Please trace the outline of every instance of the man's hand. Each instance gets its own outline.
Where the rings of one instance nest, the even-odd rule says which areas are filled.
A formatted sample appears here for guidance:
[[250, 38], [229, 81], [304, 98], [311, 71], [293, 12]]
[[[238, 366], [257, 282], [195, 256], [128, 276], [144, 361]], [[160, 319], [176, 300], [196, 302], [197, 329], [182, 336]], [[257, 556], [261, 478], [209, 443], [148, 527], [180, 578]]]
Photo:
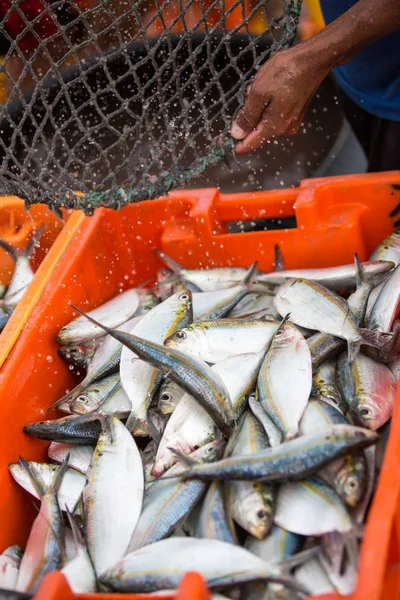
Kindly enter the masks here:
[[279, 52], [260, 69], [248, 90], [246, 102], [238, 114], [232, 126], [231, 135], [237, 140], [243, 140], [236, 145], [236, 153], [250, 152], [258, 148], [266, 141], [272, 138], [297, 132], [307, 107], [313, 95], [325, 77], [334, 67], [345, 63], [361, 50], [378, 39], [400, 28], [400, 0], [359, 0], [354, 6], [314, 36], [291, 49]]
[[317, 89], [330, 70], [313, 63], [311, 56], [304, 56], [302, 44], [291, 49], [282, 51], [277, 54], [261, 67], [248, 90], [246, 102], [238, 114], [232, 126], [231, 134], [233, 138], [244, 141], [237, 144], [235, 152], [239, 154], [253, 151], [261, 147], [264, 142], [275, 137], [284, 136], [297, 133], [308, 105]]

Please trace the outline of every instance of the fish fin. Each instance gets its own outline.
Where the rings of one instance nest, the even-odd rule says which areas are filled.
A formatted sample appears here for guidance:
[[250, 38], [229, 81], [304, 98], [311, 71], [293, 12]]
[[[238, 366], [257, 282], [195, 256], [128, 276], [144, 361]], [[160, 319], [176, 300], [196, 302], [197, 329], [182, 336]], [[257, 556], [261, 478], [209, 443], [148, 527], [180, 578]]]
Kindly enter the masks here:
[[357, 253], [355, 253], [354, 256], [355, 265], [356, 269], [356, 286], [359, 287], [362, 283], [366, 282], [366, 275], [365, 270], [359, 258]]
[[280, 272], [284, 270], [285, 270], [285, 263], [283, 255], [281, 250], [279, 244], [275, 244], [274, 249], [274, 272]]
[[77, 551], [78, 551], [80, 547], [85, 544], [84, 543], [83, 538], [76, 523], [74, 518], [69, 509], [66, 505], [66, 510], [67, 516], [72, 532], [73, 540], [76, 552]]
[[168, 451], [169, 450], [183, 463], [188, 466], [193, 466], [199, 464], [199, 462], [195, 459], [191, 458], [190, 456], [186, 455], [172, 447], [168, 447]]
[[362, 340], [361, 336], [360, 339], [354, 341], [348, 341], [348, 359], [349, 363], [350, 363], [354, 362], [360, 351], [361, 344]]
[[303, 564], [303, 563], [316, 556], [321, 553], [321, 546], [317, 545], [299, 552], [281, 561], [279, 564], [280, 567], [285, 570], [291, 570]]
[[183, 266], [167, 255], [163, 252], [157, 249], [153, 249], [154, 253], [176, 274], [180, 274], [183, 269]]
[[251, 285], [252, 282], [256, 275], [257, 271], [258, 261], [254, 261], [250, 268], [248, 270], [245, 276], [241, 282], [243, 286], [247, 286]]
[[57, 471], [56, 475], [53, 479], [52, 484], [49, 486], [48, 491], [57, 494], [60, 488], [62, 481], [67, 470], [70, 456], [70, 453], [68, 453], [65, 458], [63, 462], [59, 467]]
[[46, 493], [46, 486], [40, 476], [25, 459], [21, 456], [19, 456], [19, 459], [21, 466], [25, 471], [28, 477], [40, 498]]
[[274, 335], [274, 337], [276, 336], [278, 332], [281, 332], [285, 324], [289, 321], [291, 314], [292, 313], [287, 313], [282, 319], [278, 328]]
[[161, 440], [162, 436], [154, 424], [149, 414], [147, 416], [147, 424], [149, 435], [157, 444], [159, 444]]

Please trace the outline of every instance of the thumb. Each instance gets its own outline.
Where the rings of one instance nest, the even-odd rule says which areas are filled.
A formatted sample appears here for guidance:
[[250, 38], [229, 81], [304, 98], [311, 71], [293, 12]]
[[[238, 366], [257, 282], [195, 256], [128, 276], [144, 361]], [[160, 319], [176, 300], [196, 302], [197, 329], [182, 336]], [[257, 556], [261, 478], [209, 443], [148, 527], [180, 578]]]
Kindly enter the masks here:
[[232, 137], [236, 139], [244, 139], [250, 132], [254, 130], [260, 121], [264, 112], [266, 106], [265, 95], [252, 86], [249, 91], [248, 96], [243, 107], [238, 113], [232, 125], [231, 132]]

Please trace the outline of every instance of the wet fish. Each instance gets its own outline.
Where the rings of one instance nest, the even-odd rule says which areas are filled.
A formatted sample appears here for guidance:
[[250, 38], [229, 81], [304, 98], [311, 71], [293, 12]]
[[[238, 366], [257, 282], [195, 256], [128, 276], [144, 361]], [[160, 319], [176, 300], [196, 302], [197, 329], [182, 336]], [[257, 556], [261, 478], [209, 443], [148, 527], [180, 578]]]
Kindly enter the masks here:
[[[306, 279], [321, 284], [326, 288], [334, 291], [352, 288], [356, 287], [357, 267], [353, 264], [348, 264], [335, 267], [307, 269], [297, 269], [287, 270], [265, 274], [258, 276], [257, 281], [270, 284], [280, 285], [291, 279]], [[390, 272], [394, 266], [393, 262], [385, 260], [375, 260], [377, 261], [365, 262], [361, 264], [367, 275], [378, 275]]]
[[[100, 434], [88, 476], [88, 482], [83, 492], [83, 496], [86, 542], [97, 576], [115, 564], [124, 554], [140, 516], [142, 505], [144, 484], [143, 469], [139, 451], [133, 438], [124, 425], [114, 417], [109, 420], [106, 430]], [[110, 518], [114, 513], [119, 515], [117, 519]]]
[[312, 363], [314, 372], [326, 362], [330, 361], [338, 356], [342, 351], [345, 346], [344, 340], [324, 333], [316, 333], [307, 339], [307, 343], [310, 349]]
[[180, 350], [191, 355], [199, 357], [206, 362], [213, 363], [238, 355], [266, 351], [279, 326], [279, 321], [271, 320], [262, 320], [254, 321], [238, 319], [221, 319], [219, 320], [193, 324], [189, 327], [178, 331], [165, 342], [166, 346]]
[[[297, 588], [291, 577], [282, 575], [278, 568], [272, 566], [243, 548], [215, 540], [184, 537], [172, 537], [147, 546], [127, 555], [111, 568], [101, 575], [100, 581], [115, 590], [122, 592], [149, 592], [161, 589], [172, 589], [177, 588], [183, 575], [195, 565], [197, 570], [203, 577], [209, 587], [224, 587], [260, 579], [279, 582]], [[298, 588], [306, 594], [308, 590], [302, 586]]]
[[384, 239], [381, 243], [375, 250], [370, 257], [370, 261], [389, 261], [393, 262], [396, 268], [400, 263], [400, 230], [396, 230]]
[[275, 299], [276, 307], [283, 317], [290, 313], [290, 321], [304, 327], [345, 339], [348, 344], [349, 359], [353, 360], [359, 351], [362, 338], [361, 334], [345, 300], [339, 296], [328, 290], [318, 283], [302, 279], [290, 279], [278, 289]]
[[319, 397], [327, 400], [343, 412], [345, 409], [344, 401], [340, 393], [336, 380], [336, 363], [333, 361], [327, 361], [315, 370], [312, 380], [312, 395], [315, 397]]
[[389, 332], [400, 308], [400, 268], [396, 266], [396, 268], [384, 284], [375, 302], [370, 314], [368, 321], [368, 327], [373, 330], [384, 332]]
[[390, 369], [385, 365], [367, 356], [360, 354], [353, 363], [349, 364], [344, 354], [338, 359], [338, 373], [337, 380], [341, 393], [347, 404], [349, 412], [356, 421], [363, 426], [375, 430], [382, 426], [392, 415], [396, 398], [397, 383]]
[[173, 381], [166, 379], [160, 388], [158, 400], [158, 409], [161, 414], [166, 415], [172, 414], [175, 409], [182, 398], [185, 394], [185, 390]]
[[[101, 394], [94, 393], [90, 393], [89, 388], [71, 402], [70, 409], [72, 413], [83, 415], [95, 412], [99, 415], [110, 415], [119, 418], [127, 418], [131, 411], [131, 404], [126, 394], [122, 388], [120, 379], [118, 374], [114, 374], [108, 379], [107, 388], [104, 396], [104, 388]], [[96, 390], [99, 384], [92, 384], [91, 389]], [[114, 385], [108, 385], [114, 382]]]
[[249, 407], [251, 411], [256, 418], [263, 427], [267, 435], [269, 442], [270, 446], [274, 447], [279, 445], [281, 443], [282, 433], [280, 429], [276, 426], [269, 416], [265, 411], [259, 399], [253, 396], [249, 396]]
[[311, 392], [312, 378], [312, 371], [310, 350], [305, 339], [298, 331], [295, 326], [287, 322], [283, 322], [274, 337], [260, 369], [257, 385], [257, 391], [258, 397], [265, 411], [274, 423], [281, 431], [284, 440], [292, 439], [298, 433], [298, 424], [306, 406]]
[[332, 531], [349, 532], [352, 527], [352, 521], [348, 512], [339, 497], [331, 488], [315, 476], [298, 482], [283, 483], [278, 491], [276, 510], [274, 519], [275, 523], [286, 530], [302, 535], [320, 535]]
[[86, 414], [101, 404], [102, 402], [116, 386], [119, 382], [119, 374], [115, 373], [95, 383], [91, 384], [79, 395], [73, 400], [69, 406], [70, 412], [78, 414]]
[[195, 285], [201, 292], [206, 292], [218, 290], [230, 287], [241, 282], [246, 275], [248, 269], [240, 268], [231, 268], [227, 267], [207, 269], [186, 269], [166, 254], [158, 250], [155, 250], [156, 255], [172, 270], [175, 275], [185, 283], [189, 282]]
[[250, 317], [262, 312], [269, 313], [275, 316], [276, 310], [273, 295], [262, 294], [253, 292], [246, 295], [229, 313], [228, 318], [231, 319]]
[[234, 544], [238, 543], [235, 529], [231, 519], [226, 510], [225, 493], [222, 482], [215, 480], [210, 483], [207, 492], [200, 509], [196, 515], [196, 524], [194, 536], [200, 538], [216, 539], [227, 543]]
[[[299, 479], [314, 473], [334, 459], [349, 452], [363, 449], [377, 442], [378, 436], [371, 431], [347, 425], [337, 425], [313, 435], [305, 435], [283, 443], [272, 449], [268, 448], [250, 456], [231, 457], [209, 464], [190, 465], [182, 470], [178, 476], [185, 478], [200, 478], [206, 480], [219, 479], [223, 480], [266, 481], [282, 481], [288, 479]], [[184, 465], [186, 460], [185, 456], [175, 451]]]
[[45, 575], [60, 568], [63, 558], [63, 520], [57, 497], [67, 466], [66, 461], [62, 466], [57, 468], [57, 473], [49, 486], [40, 477], [37, 471], [33, 471], [28, 463], [21, 458], [21, 465], [31, 480], [41, 501], [40, 511], [33, 523], [19, 570], [16, 586], [17, 591], [36, 593]]
[[58, 349], [58, 353], [60, 357], [71, 365], [77, 368], [81, 368], [86, 370], [97, 348], [103, 339], [97, 337], [95, 340], [84, 342], [80, 344], [63, 346]]

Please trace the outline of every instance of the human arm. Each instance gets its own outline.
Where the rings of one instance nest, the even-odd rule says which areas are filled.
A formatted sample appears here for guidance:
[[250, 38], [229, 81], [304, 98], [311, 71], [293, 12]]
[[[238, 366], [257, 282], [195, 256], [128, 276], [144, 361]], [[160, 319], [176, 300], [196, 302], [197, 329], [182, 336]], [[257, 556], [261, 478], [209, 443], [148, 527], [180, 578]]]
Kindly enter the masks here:
[[250, 152], [260, 147], [265, 141], [275, 137], [296, 133], [309, 103], [322, 81], [333, 68], [345, 63], [361, 50], [380, 38], [393, 32], [400, 28], [400, 0], [359, 0], [354, 6], [314, 36], [290, 49], [279, 52], [261, 67], [250, 86], [245, 103], [237, 115], [231, 130], [232, 137], [240, 141], [235, 148], [238, 154]]

